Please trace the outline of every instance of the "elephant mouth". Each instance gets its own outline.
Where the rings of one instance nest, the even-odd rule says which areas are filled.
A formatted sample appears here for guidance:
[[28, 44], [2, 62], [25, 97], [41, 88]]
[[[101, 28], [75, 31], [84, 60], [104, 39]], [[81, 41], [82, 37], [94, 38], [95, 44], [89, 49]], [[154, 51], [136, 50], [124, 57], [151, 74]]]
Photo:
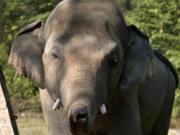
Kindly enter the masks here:
[[86, 135], [88, 133], [89, 125], [88, 127], [89, 120], [90, 118], [88, 109], [86, 105], [80, 104], [76, 104], [72, 106], [69, 112], [68, 117], [69, 119], [71, 132], [75, 135]]
[[86, 123], [82, 123], [84, 122], [78, 124], [74, 123], [70, 123], [71, 127], [71, 131], [73, 135], [88, 135], [88, 124]]

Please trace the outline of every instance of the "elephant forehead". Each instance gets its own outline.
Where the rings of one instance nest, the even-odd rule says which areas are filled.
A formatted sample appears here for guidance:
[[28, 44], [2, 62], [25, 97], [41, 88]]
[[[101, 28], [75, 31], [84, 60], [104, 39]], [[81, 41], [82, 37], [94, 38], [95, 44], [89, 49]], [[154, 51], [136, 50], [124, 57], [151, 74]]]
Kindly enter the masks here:
[[45, 37], [48, 38], [50, 34], [58, 32], [62, 34], [67, 32], [66, 37], [69, 33], [69, 35], [79, 33], [93, 33], [97, 34], [102, 35], [105, 33], [106, 29], [105, 24], [111, 24], [112, 27], [114, 27], [119, 23], [119, 19], [118, 15], [117, 8], [111, 4], [107, 2], [104, 3], [100, 2], [96, 3], [90, 2], [82, 2], [84, 3], [75, 2], [75, 4], [70, 2], [63, 2], [57, 6], [49, 16], [46, 22], [45, 27]]
[[[52, 23], [55, 24], [61, 22], [63, 23], [68, 21], [68, 23], [73, 23], [81, 21], [88, 21], [93, 20], [97, 22], [97, 21], [104, 20], [111, 20], [115, 21], [117, 16], [117, 8], [112, 3], [108, 2], [90, 2], [86, 1], [88, 2], [77, 2], [73, 3], [69, 2], [62, 2], [57, 6], [56, 7], [50, 15], [47, 21], [52, 24]], [[101, 19], [98, 18], [100, 17]]]
[[100, 59], [110, 53], [117, 45], [116, 43], [110, 40], [108, 40], [104, 42], [99, 42], [99, 41], [96, 37], [90, 36], [83, 36], [85, 37], [80, 36], [79, 38], [73, 38], [69, 44], [71, 45], [67, 46], [66, 45], [66, 49], [72, 53], [78, 53], [82, 55], [83, 56], [88, 56], [94, 58], [100, 58]]
[[[107, 39], [102, 42], [100, 42], [98, 38], [96, 36], [85, 34], [78, 34], [69, 39], [69, 41], [65, 43], [61, 41], [61, 39], [59, 35], [59, 33], [55, 34], [48, 40], [48, 41], [45, 48], [45, 53], [51, 52], [50, 51], [53, 49], [55, 49], [64, 54], [61, 55], [63, 55], [74, 56], [79, 55], [80, 57], [84, 57], [96, 59], [101, 59], [111, 52], [117, 45], [117, 43], [111, 40]], [[75, 56], [74, 58], [76, 58]]]
[[99, 67], [99, 64], [100, 66], [102, 62], [109, 53], [115, 46], [115, 44], [110, 44], [108, 47], [110, 48], [103, 48], [99, 50], [91, 51], [86, 51], [86, 49], [81, 50], [80, 48], [79, 52], [81, 53], [78, 53], [78, 51], [71, 53], [69, 53], [65, 54], [65, 60], [68, 67], [73, 67], [73, 70], [75, 66], [81, 66], [79, 67], [84, 66], [88, 68], [86, 69], [92, 68], [90, 69], [95, 69]]

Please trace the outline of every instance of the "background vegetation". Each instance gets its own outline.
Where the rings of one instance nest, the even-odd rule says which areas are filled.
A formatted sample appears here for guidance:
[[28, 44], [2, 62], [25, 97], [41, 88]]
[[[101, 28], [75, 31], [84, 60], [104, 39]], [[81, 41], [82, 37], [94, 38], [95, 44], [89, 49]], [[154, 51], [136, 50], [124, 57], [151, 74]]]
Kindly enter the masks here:
[[[7, 62], [8, 56], [10, 49], [11, 43], [19, 29], [25, 25], [34, 21], [44, 19], [48, 16], [49, 13], [60, 0], [0, 0], [0, 65], [2, 66], [13, 105], [16, 112], [21, 112], [31, 110], [35, 112], [41, 112], [38, 90], [33, 84], [32, 82], [28, 80], [23, 77], [19, 77], [15, 76], [15, 71], [8, 66]], [[174, 64], [179, 74], [180, 74], [180, 10], [180, 5], [179, 0], [116, 0], [116, 1], [122, 10], [128, 24], [134, 24], [147, 34], [153, 47], [159, 49], [162, 53], [168, 57], [170, 61]], [[180, 91], [177, 89], [176, 96], [176, 100], [174, 106], [173, 117], [177, 118], [180, 117]]]

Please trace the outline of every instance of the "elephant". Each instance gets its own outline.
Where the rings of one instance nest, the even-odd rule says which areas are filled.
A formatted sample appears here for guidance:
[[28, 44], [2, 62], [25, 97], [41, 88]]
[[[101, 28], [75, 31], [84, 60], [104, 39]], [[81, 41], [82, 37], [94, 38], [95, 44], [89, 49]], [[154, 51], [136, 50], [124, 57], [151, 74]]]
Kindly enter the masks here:
[[120, 10], [116, 4], [110, 1], [104, 0], [63, 0], [56, 6], [45, 21], [37, 21], [27, 25], [20, 30], [12, 44], [8, 62], [16, 69], [16, 74], [25, 76], [31, 80], [39, 87], [41, 103], [44, 117], [48, 128], [48, 135], [167, 135], [169, 126], [176, 89], [179, 81], [176, 71], [170, 62], [158, 51], [153, 49], [150, 45], [148, 37], [134, 25], [128, 26]]

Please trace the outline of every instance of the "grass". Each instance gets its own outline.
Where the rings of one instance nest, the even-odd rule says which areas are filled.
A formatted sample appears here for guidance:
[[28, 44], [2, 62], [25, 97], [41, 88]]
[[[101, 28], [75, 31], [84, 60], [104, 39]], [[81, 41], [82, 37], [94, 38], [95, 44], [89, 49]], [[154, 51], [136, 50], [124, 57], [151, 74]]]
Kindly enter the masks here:
[[[20, 135], [47, 135], [47, 129], [45, 123], [45, 122], [42, 117], [20, 117], [17, 119], [17, 123]], [[180, 131], [178, 131], [178, 134], [176, 130], [170, 130], [169, 134], [167, 135], [180, 135]], [[178, 121], [178, 125], [174, 126], [171, 125], [172, 129], [173, 127], [177, 128], [180, 128], [179, 122]], [[175, 124], [175, 122], [173, 119], [172, 123]]]
[[18, 118], [17, 123], [18, 128], [20, 135], [47, 135], [47, 129], [45, 123], [45, 121], [41, 118]]

